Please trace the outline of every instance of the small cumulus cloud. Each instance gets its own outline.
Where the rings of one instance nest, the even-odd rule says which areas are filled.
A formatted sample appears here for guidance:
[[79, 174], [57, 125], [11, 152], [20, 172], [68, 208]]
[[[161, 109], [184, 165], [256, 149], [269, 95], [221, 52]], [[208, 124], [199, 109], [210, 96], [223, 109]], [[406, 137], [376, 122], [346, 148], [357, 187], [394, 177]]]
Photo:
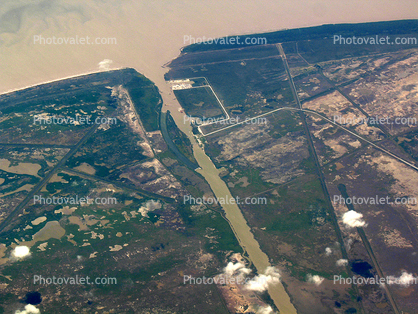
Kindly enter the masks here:
[[153, 211], [156, 209], [160, 209], [162, 206], [162, 205], [159, 200], [155, 201], [156, 200], [150, 200], [145, 203], [139, 208], [138, 212], [140, 212], [143, 217], [145, 217], [149, 218], [148, 213], [148, 212]]
[[281, 276], [277, 269], [271, 266], [266, 268], [266, 271], [262, 274], [256, 276], [247, 283], [246, 286], [247, 289], [253, 291], [262, 292], [266, 290], [270, 284], [276, 284], [280, 282], [280, 278]]
[[16, 246], [14, 250], [13, 250], [11, 254], [12, 256], [13, 257], [17, 259], [22, 259], [26, 257], [30, 256], [30, 251], [29, 247], [25, 246]]
[[34, 306], [30, 304], [29, 304], [25, 306], [24, 310], [19, 310], [15, 311], [15, 314], [39, 314], [40, 312], [40, 310]]
[[244, 263], [240, 262], [229, 262], [225, 268], [224, 266], [223, 272], [220, 274], [216, 276], [218, 281], [221, 282], [223, 281], [229, 283], [234, 283], [245, 284], [247, 277], [252, 271], [252, 270], [246, 267]]
[[224, 269], [224, 273], [228, 276], [233, 277], [231, 276], [247, 275], [251, 273], [251, 269], [247, 268], [246, 268], [244, 264], [239, 262], [235, 263], [229, 262], [225, 268]]
[[222, 273], [217, 277], [223, 278], [227, 281], [235, 282], [237, 284], [243, 285], [243, 288], [251, 291], [262, 292], [266, 291], [270, 285], [275, 284], [280, 282], [281, 276], [279, 272], [275, 267], [271, 266], [267, 267], [264, 272], [251, 278], [249, 275], [253, 272], [251, 269], [246, 267], [242, 261], [240, 262], [237, 261], [233, 262], [229, 262], [224, 268]]
[[357, 212], [353, 210], [352, 210], [345, 212], [342, 218], [343, 223], [347, 226], [354, 228], [355, 227], [363, 227], [367, 226], [366, 222], [363, 219], [363, 214]]
[[331, 248], [327, 247], [325, 250], [325, 252], [327, 256], [331, 255], [333, 251], [332, 250]]
[[267, 306], [265, 307], [261, 307], [257, 310], [256, 314], [273, 314], [274, 312], [271, 306]]
[[308, 274], [307, 276], [308, 282], [315, 284], [317, 286], [319, 286], [324, 280], [324, 278], [318, 275], [316, 275]]
[[109, 59], [105, 59], [98, 63], [98, 65], [100, 70], [108, 71], [110, 69], [110, 65], [114, 62], [113, 61]]
[[338, 261], [337, 259], [336, 265], [340, 267], [347, 266], [348, 264], [348, 260], [346, 259], [339, 259]]
[[387, 282], [389, 284], [397, 284], [406, 287], [414, 283], [418, 283], [418, 278], [413, 276], [413, 274], [403, 271], [401, 277], [389, 276]]
[[350, 251], [353, 243], [354, 242], [352, 238], [347, 238], [349, 239], [344, 239], [344, 243], [347, 251]]

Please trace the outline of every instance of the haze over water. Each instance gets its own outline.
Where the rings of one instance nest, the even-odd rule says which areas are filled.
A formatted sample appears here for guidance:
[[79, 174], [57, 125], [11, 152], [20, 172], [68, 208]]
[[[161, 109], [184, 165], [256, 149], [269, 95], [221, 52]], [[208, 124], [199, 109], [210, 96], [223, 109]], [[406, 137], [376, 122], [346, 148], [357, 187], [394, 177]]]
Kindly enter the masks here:
[[[132, 0], [76, 0], [72, 1], [54, 0], [2, 0], [0, 10], [0, 92], [74, 75], [98, 70], [98, 63], [105, 59], [113, 60], [111, 67], [132, 67], [154, 81], [163, 92], [169, 92], [162, 75], [167, 71], [161, 66], [177, 56], [181, 47], [187, 45], [184, 41], [184, 35], [190, 35], [194, 37], [215, 37], [271, 31], [287, 28], [303, 27], [328, 23], [347, 23], [416, 18], [418, 14], [418, 7], [415, 0], [348, 1], [344, 0], [280, 0], [198, 0], [194, 1], [176, 0], [148, 0], [144, 1]], [[37, 34], [45, 37], [65, 37], [116, 38], [117, 44], [93, 45], [48, 45], [34, 44], [34, 38]]]

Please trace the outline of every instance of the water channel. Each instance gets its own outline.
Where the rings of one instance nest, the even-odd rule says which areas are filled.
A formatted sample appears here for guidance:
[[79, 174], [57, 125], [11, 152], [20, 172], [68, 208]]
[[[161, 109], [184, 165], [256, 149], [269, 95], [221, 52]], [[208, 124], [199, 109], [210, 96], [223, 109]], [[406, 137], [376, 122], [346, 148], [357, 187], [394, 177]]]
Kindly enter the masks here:
[[[165, 89], [166, 93], [162, 92], [164, 104], [162, 111], [169, 110], [179, 129], [187, 135], [193, 146], [194, 156], [200, 167], [197, 171], [204, 177], [210, 186], [217, 199], [229, 199], [233, 198], [226, 184], [219, 176], [220, 170], [216, 168], [213, 162], [206, 154], [203, 148], [199, 146], [193, 134], [190, 124], [184, 122], [184, 113], [179, 111], [180, 106], [171, 92]], [[222, 206], [226, 217], [241, 246], [253, 263], [259, 274], [264, 273], [267, 267], [272, 266], [269, 261], [268, 257], [261, 249], [237, 204], [226, 204]], [[292, 314], [297, 312], [290, 300], [289, 296], [281, 283], [269, 286], [268, 291], [275, 304], [282, 314]]]

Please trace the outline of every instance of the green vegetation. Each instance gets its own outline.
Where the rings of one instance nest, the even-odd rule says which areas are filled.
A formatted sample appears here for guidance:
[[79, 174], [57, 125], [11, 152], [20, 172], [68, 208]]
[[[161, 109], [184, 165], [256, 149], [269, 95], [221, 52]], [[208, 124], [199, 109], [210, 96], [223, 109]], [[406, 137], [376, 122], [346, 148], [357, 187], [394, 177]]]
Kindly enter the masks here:
[[194, 157], [191, 143], [189, 139], [184, 133], [179, 130], [175, 122], [169, 113], [167, 115], [167, 129], [169, 136], [178, 149], [182, 155], [186, 156], [191, 162], [197, 165], [197, 162]]
[[[101, 204], [33, 204], [33, 197], [0, 233], [0, 242], [7, 245], [6, 257], [12, 252], [11, 244], [29, 241], [51, 221], [58, 221], [66, 234], [59, 239], [46, 239], [33, 244], [30, 258], [10, 261], [0, 267], [0, 281], [9, 285], [0, 291], [1, 307], [0, 312], [5, 311], [18, 302], [27, 291], [39, 291], [43, 296], [56, 295], [56, 285], [34, 285], [31, 279], [35, 273], [47, 277], [105, 277], [117, 279], [117, 285], [60, 285], [61, 293], [55, 301], [45, 298], [39, 307], [42, 313], [80, 313], [96, 311], [98, 306], [104, 306], [104, 311], [115, 307], [119, 313], [134, 313], [138, 308], [145, 309], [150, 305], [160, 313], [166, 311], [195, 312], [194, 305], [198, 299], [202, 313], [228, 313], [224, 301], [214, 286], [195, 287], [183, 284], [183, 275], [213, 276], [223, 267], [226, 253], [242, 251], [231, 229], [217, 208], [207, 209], [186, 208], [179, 201], [188, 186], [197, 197], [212, 192], [202, 177], [176, 160], [177, 156], [167, 149], [159, 132], [154, 132], [153, 137], [141, 133], [140, 125], [147, 131], [159, 131], [159, 112], [162, 103], [157, 89], [150, 81], [130, 68], [72, 79], [0, 97], [0, 107], [4, 118], [1, 124], [0, 141], [11, 143], [0, 147], [0, 158], [9, 160], [12, 167], [18, 167], [22, 162], [31, 163], [40, 168], [37, 173], [41, 178], [53, 171], [54, 176], [35, 194], [45, 198], [64, 198], [115, 199], [117, 203]], [[117, 120], [105, 125], [55, 125], [38, 126], [32, 124], [32, 114], [46, 114], [63, 116], [80, 114], [94, 117], [111, 117]], [[42, 179], [33, 175], [14, 173], [0, 170], [1, 193], [11, 192], [27, 184], [36, 184]], [[168, 128], [178, 148], [191, 164], [195, 163], [189, 141], [170, 118]], [[31, 192], [23, 191], [1, 199], [9, 212]], [[125, 100], [115, 96], [118, 91], [109, 87], [120, 87], [127, 89], [140, 121]], [[160, 164], [159, 160], [174, 172], [174, 177]], [[154, 150], [162, 151], [157, 160], [153, 158]], [[58, 164], [65, 154], [71, 157], [64, 163]], [[172, 303], [172, 297], [181, 300], [175, 308]], [[45, 221], [33, 223], [39, 217], [46, 217]], [[77, 145], [84, 136], [86, 141], [81, 145]], [[10, 276], [12, 281], [2, 276]]]
[[409, 154], [417, 161], [418, 161], [418, 131], [414, 129], [414, 131], [406, 133], [401, 136], [396, 137], [396, 140], [403, 149]]
[[276, 113], [272, 113], [274, 118], [269, 120], [272, 126], [269, 128], [268, 133], [272, 138], [280, 138], [287, 135], [289, 132], [293, 133], [302, 131], [303, 129], [301, 123], [299, 114], [297, 112], [288, 110], [282, 110]]
[[81, 147], [76, 155], [69, 159], [66, 165], [71, 168], [77, 167], [84, 163], [86, 163], [93, 167], [96, 171], [95, 175], [108, 178], [115, 179], [119, 177], [122, 168], [135, 163], [147, 160], [149, 158], [143, 154], [145, 150], [138, 144], [144, 141], [142, 137], [119, 119], [116, 124], [109, 125], [109, 129], [105, 130], [97, 130], [93, 136]]
[[131, 68], [127, 70], [132, 76], [125, 78], [125, 73], [122, 74], [125, 80], [124, 85], [128, 91], [136, 110], [138, 113], [144, 127], [147, 132], [158, 130], [159, 120], [159, 115], [162, 104], [162, 100], [157, 87], [148, 79]]
[[[180, 161], [190, 169], [194, 170], [194, 169], [198, 168], [197, 162], [193, 162], [194, 158], [192, 154], [192, 147], [185, 147], [185, 146], [189, 140], [178, 130], [174, 123], [169, 121], [172, 119], [169, 111], [166, 112], [162, 112], [160, 118], [161, 133], [167, 145], [171, 151], [175, 155], [175, 159]], [[167, 124], [170, 123], [170, 131]]]
[[223, 115], [223, 111], [218, 101], [209, 86], [205, 86], [203, 87], [195, 88], [179, 90], [173, 90], [176, 97], [185, 111], [189, 116], [196, 117], [203, 119], [211, 118], [215, 117], [219, 117]]
[[[261, 59], [266, 53], [260, 49], [255, 50], [247, 48], [240, 52], [248, 55], [247, 57], [252, 59], [244, 62], [227, 59], [213, 64], [206, 54], [197, 56], [198, 60], [189, 60], [187, 55], [180, 57], [185, 59], [185, 64], [178, 68], [173, 64], [171, 69], [166, 76], [167, 79], [182, 79], [197, 76], [204, 76], [208, 81], [226, 109], [231, 116], [241, 116], [242, 120], [246, 117], [255, 115], [254, 113], [266, 112], [284, 106], [293, 106], [294, 104], [290, 87], [285, 75], [284, 68], [277, 49], [265, 48], [272, 57], [265, 59]], [[204, 114], [203, 108], [194, 108], [193, 114], [189, 112], [189, 107], [193, 108], [187, 102], [194, 104], [198, 104], [204, 101], [193, 96], [193, 100], [182, 99], [190, 96], [188, 90], [174, 91], [181, 104], [186, 103], [185, 108], [186, 113], [196, 116], [203, 115], [209, 117], [212, 115]], [[206, 64], [202, 67], [196, 67], [191, 64], [187, 67], [184, 67], [190, 63], [197, 62], [201, 64]]]
[[[239, 174], [232, 177], [228, 175], [223, 179], [226, 181], [230, 181], [235, 184], [234, 187], [230, 187], [230, 190], [233, 194], [242, 198], [251, 195], [262, 192], [266, 190], [270, 189], [276, 185], [263, 181], [260, 175], [260, 169], [242, 169], [238, 167], [233, 169], [239, 170]], [[241, 179], [245, 179], [245, 182], [249, 182], [247, 186], [245, 186], [244, 182], [236, 183]]]
[[[418, 30], [418, 20], [401, 20], [397, 21], [348, 24], [330, 24], [312, 27], [282, 30], [275, 32], [259, 34], [253, 34], [240, 36], [240, 44], [231, 44], [227, 45], [213, 42], [214, 43], [195, 44], [187, 46], [183, 50], [184, 53], [198, 52], [237, 48], [242, 48], [246, 46], [252, 46], [243, 44], [246, 38], [266, 38], [268, 44], [291, 42], [303, 40], [310, 41], [326, 38], [332, 42], [332, 36], [335, 34], [340, 34], [343, 36], [370, 36], [378, 34], [379, 36], [396, 35], [400, 34], [404, 35], [416, 33]], [[315, 45], [314, 53], [320, 55], [324, 52], [327, 52], [327, 46], [323, 47], [323, 50], [318, 50], [322, 45]], [[356, 50], [362, 50], [357, 47]]]

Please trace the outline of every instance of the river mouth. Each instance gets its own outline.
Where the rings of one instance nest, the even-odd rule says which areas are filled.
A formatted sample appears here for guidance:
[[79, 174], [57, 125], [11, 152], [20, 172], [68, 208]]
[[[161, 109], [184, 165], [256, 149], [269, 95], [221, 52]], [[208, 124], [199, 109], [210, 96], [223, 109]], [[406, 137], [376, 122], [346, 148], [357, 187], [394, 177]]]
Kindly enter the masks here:
[[[418, 6], [412, 6], [410, 0], [397, 1], [381, 0], [378, 12], [360, 1], [355, 5], [348, 1], [332, 1], [324, 5], [313, 1], [303, 4], [300, 0], [268, 1], [233, 0], [217, 1], [212, 5], [204, 1], [122, 1], [108, 0], [99, 2], [74, 0], [69, 3], [64, 0], [48, 1], [48, 6], [43, 5], [43, 1], [35, 0], [28, 6], [25, 1], [3, 0], [0, 9], [0, 15], [3, 19], [10, 18], [0, 26], [0, 53], [2, 60], [0, 75], [0, 93], [47, 81], [99, 70], [99, 63], [105, 59], [112, 60], [110, 68], [132, 67], [153, 81], [160, 89], [165, 85], [163, 64], [177, 57], [181, 48], [203, 38], [215, 38], [230, 35], [237, 35], [268, 32], [288, 28], [294, 28], [325, 24], [349, 23], [416, 18], [418, 11]], [[54, 45], [35, 43], [35, 36], [49, 38], [71, 38], [88, 36], [92, 38], [116, 38], [116, 43], [103, 45], [62, 44]], [[9, 16], [20, 16], [15, 21]], [[217, 22], [213, 23], [215, 17]]]

